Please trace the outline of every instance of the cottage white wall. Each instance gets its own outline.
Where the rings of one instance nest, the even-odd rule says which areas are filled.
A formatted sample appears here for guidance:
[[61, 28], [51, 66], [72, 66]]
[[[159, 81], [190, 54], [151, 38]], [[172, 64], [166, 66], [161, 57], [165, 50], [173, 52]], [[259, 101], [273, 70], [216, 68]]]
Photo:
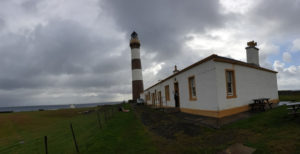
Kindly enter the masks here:
[[[265, 98], [278, 99], [278, 95], [277, 80], [276, 73], [273, 73], [256, 69], [243, 66], [225, 63], [220, 62], [216, 62], [216, 67], [217, 89], [219, 109], [222, 110], [237, 107], [248, 105], [248, 104], [253, 102], [253, 99], [261, 98]], [[232, 69], [235, 71], [235, 75], [236, 93], [237, 97], [228, 99], [226, 97], [226, 84], [225, 69]]]
[[[169, 107], [175, 107], [175, 101], [173, 95], [174, 88], [173, 81], [174, 80], [170, 79], [165, 81], [164, 82], [157, 85], [144, 92], [145, 94], [149, 94], [147, 93], [150, 92], [150, 100], [147, 100], [147, 104], [151, 105], [152, 103], [152, 94], [155, 93], [155, 89], [156, 91], [156, 105], [159, 105], [158, 98], [158, 92], [161, 91], [162, 98], [163, 104], [161, 105]], [[170, 100], [168, 101], [166, 100], [165, 91], [165, 86], [168, 85], [169, 85], [169, 92]]]
[[[171, 107], [175, 107], [174, 91], [174, 85], [173, 78], [172, 78], [170, 79], [169, 79], [162, 83], [162, 88], [161, 88], [163, 100], [163, 105], [166, 106]], [[168, 101], [166, 100], [165, 91], [165, 86], [168, 85], [169, 85], [169, 94], [170, 100]]]
[[[168, 106], [175, 107], [174, 92], [174, 84], [175, 78], [178, 83], [179, 87], [180, 104], [180, 108], [194, 109], [205, 110], [214, 110], [214, 111], [218, 110], [217, 97], [216, 78], [215, 65], [214, 61], [210, 60], [177, 75], [151, 88], [144, 93], [148, 95], [148, 91], [150, 91], [151, 100], [146, 102], [149, 104], [152, 104], [152, 93], [156, 91], [158, 96], [158, 91], [162, 91], [162, 96], [164, 99], [164, 106]], [[189, 91], [188, 78], [191, 76], [195, 76], [195, 80], [197, 100], [192, 102], [189, 98]], [[164, 90], [165, 85], [169, 85], [170, 97], [170, 101], [167, 101], [167, 105], [165, 102], [165, 88]]]
[[[206, 110], [216, 110], [218, 109], [217, 100], [216, 86], [215, 79], [216, 81], [215, 66], [213, 61], [208, 61], [189, 70], [185, 72], [178, 75], [179, 88], [180, 98], [180, 107], [183, 108], [193, 109]], [[195, 80], [196, 90], [197, 100], [195, 101], [191, 101], [189, 97], [189, 91], [188, 78], [191, 76], [195, 76]]]

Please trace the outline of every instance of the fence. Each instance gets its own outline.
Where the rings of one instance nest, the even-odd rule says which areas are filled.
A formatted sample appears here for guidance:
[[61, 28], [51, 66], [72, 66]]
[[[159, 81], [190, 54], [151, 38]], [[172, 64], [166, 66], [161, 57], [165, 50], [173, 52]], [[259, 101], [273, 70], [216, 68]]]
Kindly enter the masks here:
[[[38, 125], [33, 121], [22, 121], [27, 122], [26, 126], [31, 126], [29, 123], [32, 123], [32, 128], [31, 127], [29, 132], [22, 132], [22, 126], [18, 126], [21, 128], [16, 128], [16, 130], [20, 130], [18, 136], [11, 137], [11, 136], [0, 138], [0, 153], [61, 153], [65, 152], [66, 147], [68, 147], [68, 153], [79, 153], [81, 150], [86, 151], [84, 144], [85, 145], [92, 144], [95, 138], [94, 134], [101, 133], [106, 125], [115, 115], [116, 111], [118, 111], [118, 105], [114, 105], [110, 106], [103, 106], [92, 109], [82, 109], [76, 110], [70, 115], [66, 113], [62, 112], [56, 112], [63, 115], [52, 114], [48, 115], [49, 112], [45, 111], [41, 112], [41, 116], [54, 116], [46, 119], [50, 121], [40, 123], [51, 123], [50, 127], [48, 128], [49, 125], [34, 127]], [[62, 116], [67, 117], [63, 120], [56, 120]], [[46, 132], [52, 132], [48, 134], [43, 134]]]

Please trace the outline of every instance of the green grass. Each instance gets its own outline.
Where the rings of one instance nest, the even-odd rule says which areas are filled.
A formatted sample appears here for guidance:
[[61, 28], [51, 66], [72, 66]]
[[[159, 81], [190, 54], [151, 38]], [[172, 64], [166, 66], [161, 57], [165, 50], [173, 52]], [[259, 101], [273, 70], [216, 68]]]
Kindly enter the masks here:
[[[203, 129], [204, 126], [196, 126], [202, 131], [197, 135], [192, 135], [192, 136], [180, 131], [175, 133], [176, 138], [171, 140], [152, 133], [152, 139], [158, 149], [162, 153], [217, 153], [236, 143], [241, 143], [245, 145], [256, 149], [256, 153], [287, 153], [291, 154], [296, 153], [300, 153], [300, 117], [294, 117], [288, 114], [285, 106], [281, 106], [265, 112], [258, 113], [250, 117], [224, 126], [219, 129], [215, 129], [211, 128]], [[160, 123], [156, 123], [155, 125], [164, 125], [164, 121]], [[157, 114], [154, 112], [162, 112], [160, 111], [153, 111], [153, 114]]]
[[283, 95], [279, 95], [279, 100], [282, 101], [295, 101], [300, 102], [300, 95], [296, 94], [285, 94], [287, 95], [281, 94]]
[[253, 116], [247, 119], [242, 120], [229, 125], [222, 129], [230, 129], [236, 131], [238, 135], [235, 139], [236, 141], [240, 141], [245, 144], [249, 146], [253, 147], [257, 149], [256, 153], [300, 153], [300, 118], [287, 114], [286, 106], [282, 106]]
[[72, 122], [80, 153], [146, 153], [154, 153], [157, 151], [149, 138], [149, 135], [139, 120], [138, 121], [133, 112], [126, 113], [120, 112], [115, 112], [113, 116], [105, 123], [104, 112], [100, 112], [103, 129], [100, 129], [97, 119], [96, 112], [88, 114], [79, 114], [78, 112], [88, 109], [68, 109], [64, 110], [35, 112], [25, 112], [5, 114], [0, 114], [0, 153], [45, 153], [44, 144], [44, 136], [48, 136], [48, 149], [49, 153], [76, 153], [70, 128], [70, 124]]
[[[132, 111], [128, 113], [120, 112], [115, 112], [113, 116], [105, 123], [104, 112], [101, 111], [101, 119], [103, 126], [102, 130], [99, 128], [96, 111], [89, 114], [78, 114], [78, 112], [88, 109], [73, 109], [52, 111], [32, 112], [25, 112], [5, 114], [0, 114], [0, 153], [45, 153], [43, 136], [48, 135], [48, 145], [49, 153], [76, 153], [69, 124], [73, 124], [74, 130], [79, 147], [80, 153], [215, 153], [220, 151], [235, 143], [240, 143], [257, 149], [255, 153], [300, 153], [300, 118], [289, 116], [285, 106], [284, 106], [256, 114], [249, 118], [245, 119], [226, 125], [219, 129], [214, 129], [201, 126], [195, 126], [202, 131], [197, 135], [191, 136], [179, 131], [175, 133], [175, 139], [168, 139], [147, 130], [145, 126], [141, 123], [140, 118]], [[106, 110], [111, 107], [104, 107], [100, 110]], [[153, 113], [162, 111], [152, 110]], [[23, 145], [20, 141], [24, 141]]]

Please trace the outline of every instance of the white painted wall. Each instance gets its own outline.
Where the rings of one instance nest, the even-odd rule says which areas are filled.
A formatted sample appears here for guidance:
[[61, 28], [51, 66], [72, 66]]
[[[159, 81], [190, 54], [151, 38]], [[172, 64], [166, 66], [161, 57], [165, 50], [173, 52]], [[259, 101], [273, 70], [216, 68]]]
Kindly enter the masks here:
[[[158, 103], [158, 92], [161, 91], [163, 103], [164, 106], [175, 107], [174, 92], [173, 94], [174, 90], [173, 79], [174, 78], [167, 80], [164, 82], [154, 87], [149, 90], [144, 92], [147, 95], [150, 90], [150, 101], [147, 101], [148, 104], [152, 104], [152, 93], [155, 93], [155, 89], [156, 91], [156, 96], [157, 94], [156, 103]], [[169, 89], [170, 101], [166, 101], [165, 90], [165, 86], [168, 85], [169, 85]]]
[[[180, 107], [183, 108], [195, 109], [208, 110], [217, 110], [216, 88], [215, 79], [216, 81], [215, 70], [215, 66], [213, 61], [208, 61], [189, 70], [183, 73], [179, 74], [177, 78], [178, 78], [180, 95]], [[195, 101], [190, 101], [189, 97], [189, 93], [188, 78], [193, 75], [195, 76], [195, 80], [196, 90], [197, 100]]]
[[[161, 91], [163, 100], [163, 105], [166, 106], [175, 107], [174, 92], [174, 79], [175, 77], [179, 84], [180, 102], [180, 107], [182, 108], [217, 111], [243, 106], [252, 103], [253, 99], [260, 98], [265, 98], [278, 99], [277, 78], [275, 73], [260, 70], [243, 66], [219, 62], [209, 61], [204, 63], [186, 71], [175, 76], [167, 80], [144, 92], [146, 95], [150, 90], [150, 100], [146, 102], [152, 105], [152, 93], [156, 91], [157, 97], [159, 91]], [[236, 92], [238, 98], [234, 98], [228, 99], [226, 97], [226, 86], [225, 69], [231, 69], [235, 70]], [[188, 77], [195, 75], [197, 101], [189, 101]], [[166, 104], [165, 95], [165, 85], [169, 85], [170, 93], [170, 100]], [[158, 98], [156, 98], [156, 103], [158, 103]]]
[[[217, 87], [217, 91], [219, 106], [219, 110], [223, 110], [246, 105], [253, 102], [253, 99], [261, 98], [265, 98], [278, 99], [278, 95], [277, 80], [276, 73], [273, 73], [256, 69], [243, 66], [225, 63], [219, 62], [215, 62], [216, 69]], [[233, 98], [229, 99], [226, 98], [226, 86], [225, 69], [231, 69], [235, 70], [236, 90], [237, 98]]]
[[[253, 99], [261, 98], [265, 98], [278, 99], [278, 95], [277, 80], [276, 73], [269, 72], [248, 67], [226, 63], [220, 62], [216, 62], [211, 60], [194, 67], [171, 78], [155, 86], [144, 92], [144, 96], [150, 92], [150, 100], [147, 101], [148, 104], [152, 104], [152, 93], [156, 93], [156, 102], [158, 105], [158, 92], [161, 91], [164, 106], [175, 107], [174, 92], [174, 85], [175, 77], [179, 84], [180, 108], [196, 109], [203, 110], [218, 111], [238, 107], [247, 105], [253, 102]], [[235, 71], [235, 75], [236, 93], [237, 97], [233, 98], [227, 99], [226, 94], [226, 84], [225, 69], [232, 69]], [[191, 76], [195, 76], [196, 91], [197, 99], [196, 101], [189, 100], [189, 93], [188, 78]], [[165, 101], [165, 85], [169, 85], [170, 97], [170, 101]]]
[[[184, 108], [204, 110], [218, 110], [217, 95], [216, 83], [215, 62], [211, 60], [197, 66], [177, 75], [170, 79], [164, 82], [153, 87], [147, 91], [143, 92], [148, 95], [148, 91], [150, 91], [151, 100], [146, 102], [149, 104], [152, 104], [152, 93], [156, 91], [158, 97], [158, 91], [162, 91], [162, 98], [164, 98], [164, 105], [175, 107], [174, 92], [174, 83], [175, 77], [179, 84], [180, 108]], [[196, 91], [197, 99], [196, 101], [190, 101], [189, 97], [189, 93], [188, 78], [191, 76], [195, 76]], [[164, 90], [165, 85], [169, 85], [170, 93], [170, 98], [171, 100], [166, 103], [165, 98], [165, 88]]]

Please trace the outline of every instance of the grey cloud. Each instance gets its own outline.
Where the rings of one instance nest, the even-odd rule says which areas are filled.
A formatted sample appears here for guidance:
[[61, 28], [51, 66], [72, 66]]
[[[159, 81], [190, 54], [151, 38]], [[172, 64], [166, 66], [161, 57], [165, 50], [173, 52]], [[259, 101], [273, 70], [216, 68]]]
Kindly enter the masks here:
[[34, 49], [33, 50], [36, 62], [43, 65], [42, 67], [45, 72], [52, 74], [58, 74], [65, 73], [70, 74], [83, 73], [91, 61], [90, 56], [91, 52], [97, 48], [92, 42], [93, 41], [91, 37], [88, 33], [88, 29], [83, 28], [79, 24], [69, 21], [53, 21], [44, 27], [38, 27], [33, 37]]
[[[50, 103], [61, 98], [62, 103], [70, 102], [71, 97], [64, 96], [57, 98], [45, 98], [45, 100], [39, 100], [35, 98], [31, 98], [32, 94], [26, 93], [28, 101], [20, 98], [25, 98], [23, 94], [18, 93], [10, 95], [21, 89], [28, 89], [25, 91], [42, 91], [46, 88], [64, 88], [85, 89], [90, 87], [94, 87], [98, 90], [102, 88], [109, 88], [112, 86], [130, 85], [130, 61], [129, 49], [116, 56], [110, 54], [112, 51], [116, 50], [118, 41], [116, 40], [96, 35], [88, 29], [77, 22], [65, 20], [51, 20], [46, 26], [38, 25], [29, 36], [25, 36], [12, 33], [0, 36], [0, 72], [0, 89], [2, 89], [0, 95], [4, 95], [0, 100], [0, 105], [7, 102], [14, 102], [24, 105], [31, 101], [31, 103], [46, 102]], [[114, 93], [118, 93], [119, 89], [115, 89]], [[125, 54], [129, 57], [123, 58]], [[98, 94], [102, 96], [106, 94]]]
[[37, 10], [37, 6], [39, 2], [42, 2], [39, 0], [27, 0], [23, 2], [22, 1], [21, 5], [24, 9], [30, 12], [36, 12]]
[[5, 22], [1, 17], [0, 20], [0, 33], [1, 31], [4, 27], [5, 26]]
[[275, 61], [273, 65], [276, 71], [278, 71], [278, 85], [281, 91], [282, 90], [299, 90], [300, 78], [299, 80], [300, 70], [300, 66], [291, 65], [286, 67], [285, 64], [279, 61]]
[[99, 59], [96, 65], [94, 65], [92, 69], [93, 69], [95, 73], [104, 73], [106, 74], [118, 72], [126, 70], [128, 72], [132, 71], [131, 70], [130, 65], [130, 57], [131, 59], [130, 50], [128, 46], [128, 49], [124, 51], [123, 52], [122, 50], [120, 55], [108, 56], [110, 55], [101, 55], [101, 57], [99, 57]]
[[17, 90], [4, 90], [6, 91], [0, 90], [0, 107], [15, 106], [25, 105], [29, 105], [33, 103], [32, 100], [31, 96], [32, 96], [37, 92], [33, 90], [29, 90], [19, 89]]
[[[152, 84], [157, 83], [153, 80], [162, 79], [172, 73], [174, 65], [176, 65], [180, 68], [187, 66], [203, 57], [192, 52], [187, 48], [186, 48], [184, 43], [191, 38], [186, 37], [187, 34], [192, 33], [201, 33], [207, 28], [213, 28], [222, 27], [224, 23], [227, 19], [232, 18], [222, 14], [218, 11], [220, 6], [217, 0], [208, 1], [200, 0], [184, 1], [174, 0], [165, 0], [161, 1], [159, 0], [149, 1], [131, 0], [127, 1], [117, 0], [115, 1], [105, 0], [100, 2], [100, 7], [104, 9], [107, 14], [111, 15], [121, 31], [124, 31], [128, 37], [133, 30], [138, 32], [141, 43], [141, 52], [145, 54], [141, 57], [143, 70], [151, 67], [152, 63], [158, 63], [165, 62], [158, 74], [145, 77], [145, 81], [144, 85], [146, 88]], [[149, 57], [145, 57], [152, 53], [157, 56]]]
[[96, 74], [89, 74], [73, 76], [70, 79], [70, 80], [64, 82], [61, 86], [71, 87], [76, 88], [80, 88], [97, 87], [108, 88], [112, 86], [130, 84], [131, 73], [127, 73], [131, 71], [124, 71], [122, 72], [117, 72], [111, 73], [113, 72], [106, 74], [102, 73]]
[[136, 0], [124, 1], [120, 0], [112, 1], [107, 0], [102, 3], [101, 7], [113, 15], [116, 22], [120, 29], [126, 32], [128, 36], [135, 29], [138, 33], [142, 43], [142, 48], [150, 52], [157, 52], [159, 56], [157, 56], [155, 60], [160, 61], [164, 61], [168, 58], [172, 58], [181, 54], [182, 46], [185, 39], [185, 35], [192, 32], [201, 32], [207, 27], [217, 27], [221, 25], [224, 20], [223, 16], [219, 13], [218, 8], [219, 6], [218, 1], [214, 0], [210, 1], [203, 1], [195, 0], [182, 2], [178, 0], [174, 1], [169, 0], [159, 1], [161, 0], [147, 1], [142, 1]]
[[269, 21], [273, 21], [275, 25], [272, 28], [275, 36], [279, 34], [284, 35], [295, 35], [300, 32], [299, 30], [300, 24], [300, 1], [298, 0], [288, 0], [290, 1], [282, 0], [268, 0], [266, 1], [261, 1], [254, 7], [250, 13], [252, 14], [252, 20], [253, 22], [257, 22], [262, 24], [267, 22]]
[[[4, 13], [0, 12], [0, 106], [19, 105], [62, 103], [110, 101], [119, 98], [121, 94], [126, 98], [130, 95], [131, 87], [130, 49], [128, 45], [130, 33], [134, 30], [138, 32], [141, 41], [142, 65], [143, 69], [147, 69], [154, 63], [165, 63], [157, 75], [152, 75], [151, 80], [161, 79], [171, 74], [175, 63], [181, 69], [201, 59], [204, 54], [210, 51], [204, 51], [191, 52], [183, 43], [194, 38], [185, 36], [190, 33], [201, 33], [209, 29], [226, 28], [229, 20], [234, 20], [234, 23], [239, 23], [239, 19], [245, 17], [231, 14], [221, 14], [219, 0], [193, 0], [189, 1], [171, 0], [155, 0], [151, 1], [131, 0], [126, 1], [120, 0], [99, 0], [99, 9], [91, 10], [93, 16], [99, 10], [99, 18], [95, 22], [93, 17], [86, 20], [88, 25], [83, 18], [89, 17], [89, 10], [84, 10], [87, 14], [75, 20], [62, 10], [68, 12], [78, 8], [66, 7], [64, 3], [60, 3], [60, 9], [54, 10], [55, 2], [47, 3], [37, 0], [25, 0], [16, 5], [8, 1], [1, 1], [0, 3], [7, 7]], [[273, 28], [280, 33], [297, 33], [299, 25], [299, 4], [295, 1], [275, 1], [271, 3], [263, 1], [245, 16], [256, 25], [265, 21], [275, 21], [281, 24], [279, 29]], [[51, 13], [44, 12], [42, 7], [54, 9]], [[113, 22], [106, 24], [113, 28], [101, 27], [104, 22]], [[144, 79], [151, 78], [144, 75]], [[9, 18], [12, 13], [14, 18]], [[261, 58], [266, 59], [263, 54]], [[14, 20], [18, 21], [15, 25]]]

